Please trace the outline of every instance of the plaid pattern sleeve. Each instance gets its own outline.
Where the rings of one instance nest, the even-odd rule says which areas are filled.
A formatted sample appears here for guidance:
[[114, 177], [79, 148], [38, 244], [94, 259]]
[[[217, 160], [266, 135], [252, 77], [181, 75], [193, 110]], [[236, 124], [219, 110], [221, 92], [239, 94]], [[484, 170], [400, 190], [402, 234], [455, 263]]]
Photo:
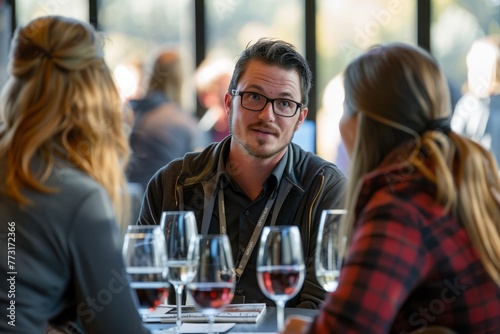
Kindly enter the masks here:
[[434, 325], [448, 326], [459, 333], [500, 333], [500, 290], [487, 275], [465, 231], [452, 214], [445, 214], [443, 208], [434, 201], [434, 186], [426, 181], [412, 176], [396, 182], [388, 182], [387, 175], [379, 174], [366, 179], [357, 204], [356, 224], [349, 252], [340, 276], [337, 290], [327, 295], [320, 312], [309, 329], [309, 333], [396, 333], [405, 334], [419, 328]]

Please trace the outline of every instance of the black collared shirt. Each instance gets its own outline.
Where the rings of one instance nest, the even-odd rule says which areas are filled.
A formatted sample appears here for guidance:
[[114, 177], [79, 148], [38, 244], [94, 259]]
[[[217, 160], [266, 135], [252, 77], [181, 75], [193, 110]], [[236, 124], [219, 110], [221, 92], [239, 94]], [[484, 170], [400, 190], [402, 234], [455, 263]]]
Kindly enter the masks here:
[[[259, 219], [269, 199], [273, 192], [277, 192], [286, 164], [288, 153], [283, 157], [262, 186], [262, 190], [255, 200], [252, 201], [249, 197], [233, 179], [226, 173], [224, 159], [226, 155], [222, 154], [218, 164], [218, 177], [217, 184], [224, 189], [224, 196], [227, 234], [231, 244], [233, 258], [236, 267], [243, 253], [248, 244]], [[248, 285], [243, 282], [248, 281], [256, 281], [256, 264], [259, 238], [256, 245], [253, 250], [249, 261], [237, 286], [236, 294], [245, 295], [245, 302], [252, 302], [261, 301], [265, 298], [260, 290], [252, 291], [245, 291], [241, 286], [248, 290]], [[218, 198], [216, 198], [213, 210], [212, 218], [208, 232], [210, 234], [220, 234], [220, 215], [218, 205]], [[264, 225], [269, 226], [272, 218], [273, 208], [271, 208]]]

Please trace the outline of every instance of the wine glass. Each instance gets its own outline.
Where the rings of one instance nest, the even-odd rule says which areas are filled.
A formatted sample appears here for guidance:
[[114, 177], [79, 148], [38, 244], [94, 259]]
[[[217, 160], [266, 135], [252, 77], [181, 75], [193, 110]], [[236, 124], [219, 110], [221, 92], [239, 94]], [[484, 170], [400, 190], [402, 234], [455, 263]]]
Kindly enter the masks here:
[[284, 309], [286, 302], [297, 294], [303, 285], [305, 273], [305, 268], [300, 233], [297, 226], [266, 226], [263, 230], [260, 241], [259, 250], [257, 260], [257, 277], [260, 288], [267, 297], [275, 301], [277, 308], [277, 327], [278, 331], [282, 331], [284, 327]]
[[325, 290], [330, 292], [336, 290], [342, 262], [345, 243], [345, 238], [341, 238], [339, 232], [341, 216], [347, 214], [347, 210], [323, 210], [321, 216], [316, 247], [315, 262], [316, 276], [318, 281]]
[[176, 326], [171, 330], [178, 330], [182, 324], [181, 314], [182, 312], [182, 293], [185, 285], [191, 281], [196, 273], [197, 263], [195, 244], [197, 233], [196, 220], [193, 211], [163, 211], [161, 218], [161, 228], [165, 236], [167, 252], [168, 280], [174, 287], [176, 292], [176, 303], [177, 313]]
[[166, 302], [168, 296], [167, 269], [166, 249], [164, 236], [160, 227], [156, 225], [129, 225], [124, 236], [124, 241], [122, 249], [126, 270], [130, 277], [131, 288], [135, 290], [138, 300], [141, 313], [146, 314], [148, 310], [152, 310], [162, 303]]
[[233, 299], [235, 287], [235, 274], [230, 243], [227, 235], [211, 235], [203, 236], [199, 235], [197, 239], [197, 244], [199, 259], [199, 263], [197, 272], [192, 282], [187, 285], [187, 289], [193, 300], [196, 308], [209, 317], [210, 334], [213, 332], [213, 326], [215, 315], [225, 308]]

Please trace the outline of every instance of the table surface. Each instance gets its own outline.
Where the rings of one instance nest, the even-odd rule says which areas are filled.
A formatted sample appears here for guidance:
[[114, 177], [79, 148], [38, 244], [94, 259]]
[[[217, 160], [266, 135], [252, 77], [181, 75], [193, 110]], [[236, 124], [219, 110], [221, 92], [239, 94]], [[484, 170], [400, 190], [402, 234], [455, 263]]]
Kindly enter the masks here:
[[[272, 333], [276, 333], [277, 329], [277, 315], [276, 308], [267, 306], [265, 313], [259, 321], [259, 322], [254, 324], [242, 323], [238, 323], [229, 331], [226, 333], [234, 333], [238, 332], [243, 333], [254, 333], [259, 332]], [[285, 318], [290, 315], [300, 315], [304, 316], [313, 317], [317, 314], [318, 310], [309, 309], [293, 308], [285, 308]], [[146, 327], [151, 330], [155, 330], [166, 329], [174, 326], [174, 324], [147, 323]]]

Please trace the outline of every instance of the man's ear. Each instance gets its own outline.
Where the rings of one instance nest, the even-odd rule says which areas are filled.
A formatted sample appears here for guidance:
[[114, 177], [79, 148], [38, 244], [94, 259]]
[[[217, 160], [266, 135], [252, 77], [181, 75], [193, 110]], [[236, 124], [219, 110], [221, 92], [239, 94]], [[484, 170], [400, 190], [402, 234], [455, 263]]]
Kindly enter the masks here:
[[224, 96], [224, 107], [226, 115], [230, 116], [229, 115], [230, 113], [232, 100], [233, 96], [227, 92], [226, 92]]
[[305, 107], [300, 110], [299, 117], [298, 121], [295, 126], [294, 131], [298, 131], [303, 122], [306, 120], [306, 117], [308, 113], [308, 108]]

